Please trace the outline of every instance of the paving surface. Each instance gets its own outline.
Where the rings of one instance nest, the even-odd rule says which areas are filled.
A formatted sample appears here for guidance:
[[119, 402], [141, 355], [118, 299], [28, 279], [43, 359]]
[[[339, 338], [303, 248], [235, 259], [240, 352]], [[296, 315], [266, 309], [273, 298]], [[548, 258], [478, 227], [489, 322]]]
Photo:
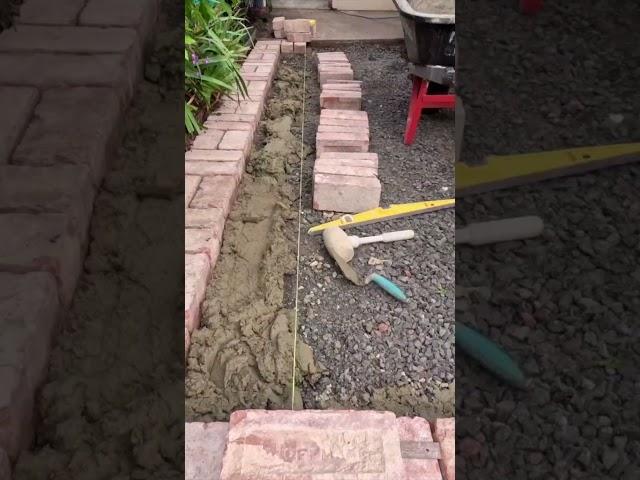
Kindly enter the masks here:
[[[529, 391], [519, 392], [500, 383], [462, 355], [456, 357], [458, 478], [570, 479], [615, 478], [627, 480], [640, 478], [640, 421], [636, 404], [639, 390], [637, 371], [640, 358], [638, 318], [640, 281], [637, 219], [640, 214], [637, 192], [639, 164], [472, 197], [456, 204], [460, 223], [533, 213], [543, 217], [547, 230], [541, 238], [487, 247], [456, 249], [457, 286], [474, 289], [456, 299], [457, 320], [473, 326], [504, 346], [520, 364], [532, 383]], [[468, 120], [463, 158], [474, 161], [490, 153], [512, 153], [622, 142], [640, 142], [637, 107], [640, 97], [636, 84], [637, 67], [624, 67], [637, 53], [638, 8], [596, 1], [586, 10], [579, 1], [547, 2], [539, 15], [530, 19], [517, 13], [517, 2], [503, 2], [500, 9], [466, 1], [457, 3], [459, 43], [465, 47], [457, 77]]]
[[[352, 264], [361, 274], [377, 271], [398, 283], [411, 299], [404, 306], [373, 285], [357, 288], [342, 277], [323, 246], [321, 237], [311, 237], [304, 233], [311, 225], [328, 220], [327, 216], [311, 209], [312, 171], [315, 155], [305, 158], [303, 176], [303, 230], [300, 264], [300, 330], [304, 341], [312, 347], [316, 358], [326, 369], [322, 375], [313, 376], [302, 388], [306, 408], [324, 408], [329, 407], [386, 409], [402, 414], [412, 413], [431, 418], [453, 413], [454, 366], [454, 239], [454, 213], [450, 210], [353, 229], [352, 234], [364, 236], [395, 230], [413, 229], [417, 236], [413, 240], [391, 244], [374, 244], [358, 248]], [[432, 199], [450, 198], [453, 186], [453, 113], [443, 112], [424, 117], [414, 144], [409, 147], [402, 143], [410, 90], [407, 62], [402, 59], [403, 47], [360, 45], [356, 44], [343, 48], [358, 79], [363, 81], [363, 109], [368, 112], [371, 138], [370, 151], [379, 154], [379, 177], [382, 184], [382, 204], [401, 203]], [[319, 118], [319, 88], [316, 69], [312, 64], [312, 55], [308, 55], [305, 142], [313, 146]], [[292, 58], [289, 62], [297, 68], [303, 68], [302, 58]]]
[[384, 11], [350, 12], [344, 12], [332, 10], [306, 9], [275, 9], [271, 12], [273, 17], [282, 16], [289, 18], [312, 18], [317, 20], [317, 32], [310, 45], [319, 45], [323, 43], [353, 41], [373, 42], [380, 41], [400, 41], [404, 38], [399, 15], [395, 12]]

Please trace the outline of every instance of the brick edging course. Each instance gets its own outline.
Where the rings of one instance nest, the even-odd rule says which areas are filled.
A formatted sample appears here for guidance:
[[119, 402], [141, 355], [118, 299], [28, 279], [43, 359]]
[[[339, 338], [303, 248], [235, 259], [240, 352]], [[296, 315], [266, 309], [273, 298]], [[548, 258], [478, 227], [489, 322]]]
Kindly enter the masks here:
[[0, 366], [1, 403], [0, 436], [0, 477], [5, 478], [5, 474], [22, 450], [31, 446], [34, 424], [35, 393], [45, 377], [53, 334], [57, 322], [71, 302], [84, 260], [93, 202], [111, 155], [119, 140], [119, 126], [142, 74], [144, 50], [153, 38], [159, 7], [159, 0], [117, 0], [119, 7], [103, 0], [49, 2], [44, 0], [25, 0], [14, 28], [0, 33], [0, 110], [6, 113], [0, 121], [0, 224], [12, 234], [0, 246], [0, 290], [11, 293], [0, 300], [0, 328], [3, 332], [0, 350], [16, 353], [14, 363]]

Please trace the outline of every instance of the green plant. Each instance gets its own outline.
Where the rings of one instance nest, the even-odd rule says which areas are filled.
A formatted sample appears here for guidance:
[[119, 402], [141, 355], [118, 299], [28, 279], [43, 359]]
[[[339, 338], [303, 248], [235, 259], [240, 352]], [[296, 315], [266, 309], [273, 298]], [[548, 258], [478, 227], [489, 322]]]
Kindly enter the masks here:
[[199, 132], [201, 128], [201, 119], [198, 114], [206, 112], [221, 95], [237, 92], [244, 97], [247, 93], [246, 86], [239, 71], [239, 63], [245, 56], [248, 49], [247, 44], [250, 38], [249, 30], [244, 19], [244, 8], [241, 0], [185, 0], [185, 127], [187, 134], [192, 135]]

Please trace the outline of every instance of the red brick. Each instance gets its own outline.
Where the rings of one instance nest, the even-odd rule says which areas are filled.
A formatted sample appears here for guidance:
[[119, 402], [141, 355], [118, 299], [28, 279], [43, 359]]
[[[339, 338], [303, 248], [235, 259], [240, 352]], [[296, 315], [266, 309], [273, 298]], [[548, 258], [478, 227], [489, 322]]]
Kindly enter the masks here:
[[217, 131], [236, 130], [245, 130], [253, 132], [254, 128], [253, 124], [248, 122], [238, 122], [216, 121], [217, 120], [210, 121], [208, 120], [205, 124], [206, 127]]
[[323, 71], [337, 69], [348, 69], [352, 70], [350, 63], [346, 62], [323, 62], [318, 64], [318, 71]]
[[320, 108], [346, 110], [361, 110], [362, 93], [358, 91], [343, 91], [333, 90], [329, 91], [323, 90], [320, 95]]
[[222, 150], [241, 150], [246, 157], [250, 151], [252, 143], [252, 136], [250, 131], [240, 130], [230, 130], [225, 132], [223, 138], [218, 147]]
[[225, 131], [218, 130], [213, 127], [209, 127], [197, 136], [194, 140], [192, 144], [192, 149], [205, 150], [213, 150], [217, 149], [218, 145], [222, 139]]
[[351, 111], [329, 110], [322, 111], [320, 116], [321, 120], [324, 118], [354, 119], [359, 120], [364, 120], [368, 121], [368, 116], [367, 112], [363, 111]]
[[275, 30], [284, 29], [285, 16], [278, 16], [278, 17], [274, 17], [272, 20], [272, 29]]
[[101, 184], [109, 153], [115, 148], [118, 135], [118, 127], [121, 122], [121, 110], [116, 96], [112, 89], [78, 87], [80, 88], [46, 90], [43, 94], [40, 102], [36, 107], [34, 116], [12, 157], [12, 163], [17, 165], [38, 166], [48, 166], [64, 164], [86, 165], [89, 169], [94, 185]]
[[306, 43], [311, 41], [312, 39], [312, 34], [310, 33], [286, 33], [286, 36], [287, 40], [294, 43], [294, 52], [296, 52], [295, 45], [297, 43]]
[[244, 164], [244, 155], [242, 151], [238, 150], [192, 150], [185, 152], [185, 161], [195, 161], [218, 162], [227, 162]]
[[229, 428], [228, 424], [224, 422], [213, 422], [209, 423], [185, 423], [185, 480], [219, 480], [222, 467], [222, 460], [226, 447]]
[[252, 61], [261, 61], [266, 62], [277, 63], [279, 56], [276, 52], [262, 52], [253, 50], [247, 57], [247, 60], [252, 59]]
[[185, 311], [185, 326], [191, 333], [199, 326], [199, 311], [200, 305], [204, 298], [211, 267], [208, 257], [204, 254], [185, 254], [185, 301], [184, 305]]
[[81, 271], [82, 262], [84, 255], [79, 231], [75, 230], [69, 216], [64, 214], [44, 213], [38, 214], [9, 213], [0, 215], [0, 231], [9, 232], [0, 243], [0, 271], [20, 273], [39, 271], [45, 271], [51, 273], [56, 278], [61, 297], [66, 306], [71, 300]]
[[[60, 312], [55, 279], [47, 273], [33, 273], [21, 275], [0, 272], [0, 327], [2, 334], [0, 341], [0, 350], [3, 354], [0, 371], [0, 454], [3, 448], [14, 460], [19, 450], [30, 443], [33, 423], [31, 406], [38, 388], [46, 375], [53, 332]], [[0, 457], [0, 474], [2, 470], [1, 465], [6, 459]]]
[[344, 81], [344, 83], [324, 83], [322, 90], [323, 92], [338, 91], [353, 91], [360, 92], [362, 91], [361, 84], [359, 83], [348, 81]]
[[455, 418], [442, 418], [436, 420], [433, 426], [433, 438], [440, 443], [442, 458], [439, 463], [444, 474], [444, 480], [455, 480]]
[[190, 175], [206, 176], [219, 175], [228, 175], [236, 178], [236, 181], [239, 181], [243, 171], [243, 167], [242, 163], [236, 162], [221, 162], [199, 161], [185, 161], [185, 174]]
[[215, 265], [219, 254], [221, 242], [221, 229], [215, 228], [185, 228], [185, 254], [206, 254], [211, 265]]
[[317, 52], [316, 57], [318, 63], [327, 62], [348, 62], [348, 58], [346, 56], [343, 52], [335, 51], [337, 52]]
[[20, 8], [20, 12], [16, 19], [16, 23], [25, 24], [60, 25], [75, 25], [79, 14], [85, 4], [85, 0], [59, 0], [55, 2], [48, 0], [25, 0], [23, 4]]
[[87, 167], [80, 165], [60, 165], [48, 167], [33, 167], [12, 165], [0, 166], [0, 210], [7, 211], [51, 212], [68, 214], [79, 234], [83, 245], [86, 236], [92, 211], [95, 192], [91, 182], [91, 178]]
[[368, 177], [377, 178], [378, 169], [367, 166], [358, 166], [339, 164], [324, 162], [316, 162], [314, 165], [314, 174], [341, 175]]
[[368, 125], [363, 122], [357, 122], [345, 120], [341, 121], [345, 123], [342, 125], [334, 125], [332, 124], [328, 125], [324, 123], [319, 125], [317, 131], [320, 132], [353, 132], [360, 133], [365, 132], [369, 135], [369, 129]]
[[[321, 116], [318, 131], [334, 131], [331, 127], [343, 127], [347, 128], [344, 131], [349, 131], [354, 128], [369, 131], [369, 125], [368, 120], [350, 119], [346, 119], [326, 117]], [[325, 109], [321, 111], [334, 111]]]
[[[3, 113], [0, 117], [0, 165], [8, 163], [11, 154], [26, 128], [30, 120], [38, 99], [38, 91], [34, 88], [12, 87], [0, 87], [0, 109]], [[0, 40], [12, 31], [9, 30], [0, 35]]]
[[[425, 419], [417, 417], [416, 418], [400, 417], [397, 422], [400, 437], [400, 441], [417, 442], [433, 442], [429, 423]], [[405, 458], [404, 462], [406, 474], [405, 480], [442, 480], [440, 468], [437, 460], [419, 459], [411, 459]]]
[[284, 39], [286, 36], [284, 29], [275, 29], [273, 30], [274, 38], [279, 39]]
[[225, 217], [223, 210], [219, 208], [198, 209], [190, 208], [185, 209], [185, 228], [205, 228], [224, 227]]
[[306, 51], [306, 43], [304, 42], [295, 42], [293, 48], [293, 52], [297, 54], [304, 54]]
[[314, 174], [313, 209], [347, 213], [355, 213], [378, 207], [380, 202], [381, 188], [379, 180], [375, 178], [336, 175]]
[[198, 189], [189, 205], [192, 208], [221, 208], [226, 216], [230, 212], [231, 205], [234, 200], [237, 186], [236, 180], [231, 176], [221, 176], [211, 176], [202, 178]]
[[[204, 125], [208, 127], [214, 125], [216, 121], [227, 122], [243, 122], [248, 123], [252, 125], [252, 131], [255, 131], [258, 119], [255, 115], [244, 114], [230, 113], [212, 113], [208, 118]], [[237, 130], [241, 130], [244, 128], [240, 128]]]
[[367, 152], [369, 147], [369, 139], [367, 130], [361, 133], [351, 132], [339, 133], [341, 132], [318, 132], [316, 135], [316, 151], [319, 155], [326, 151], [362, 152]]
[[79, 17], [78, 25], [89, 26], [116, 27], [123, 27], [134, 28], [138, 33], [142, 43], [148, 43], [151, 38], [158, 16], [158, 4], [157, 0], [89, 0]]
[[368, 152], [326, 152], [316, 158], [315, 163], [323, 163], [340, 165], [357, 166], [367, 167], [377, 169], [378, 167], [378, 156], [376, 153]]
[[291, 19], [284, 21], [284, 30], [287, 34], [290, 33], [306, 33], [311, 34], [312, 32], [311, 19]]
[[192, 176], [186, 175], [185, 178], [185, 207], [189, 206], [198, 188], [201, 181], [201, 177], [196, 176]]
[[294, 49], [294, 44], [291, 42], [287, 41], [283, 41], [281, 45], [281, 52], [284, 53], [293, 53]]
[[319, 72], [319, 77], [320, 85], [323, 85], [328, 82], [341, 79], [348, 80], [353, 79], [353, 70], [346, 68], [336, 68], [329, 70], [324, 70]]
[[400, 480], [404, 478], [404, 466], [401, 456], [398, 434], [394, 415], [388, 412], [356, 411], [321, 411], [313, 410], [295, 411], [287, 410], [275, 411], [251, 410], [234, 412], [230, 418], [227, 448], [223, 461], [221, 480], [310, 480], [316, 478], [326, 480]]

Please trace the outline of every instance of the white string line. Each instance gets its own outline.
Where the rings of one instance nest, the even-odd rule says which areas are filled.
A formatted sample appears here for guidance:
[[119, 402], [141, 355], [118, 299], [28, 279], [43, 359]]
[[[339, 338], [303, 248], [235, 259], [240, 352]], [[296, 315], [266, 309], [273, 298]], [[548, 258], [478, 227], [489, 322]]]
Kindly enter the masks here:
[[296, 368], [297, 358], [296, 360], [297, 346], [298, 316], [299, 284], [300, 270], [301, 219], [302, 213], [302, 187], [304, 151], [304, 134], [305, 114], [306, 92], [306, 74], [307, 54], [305, 49], [304, 57], [303, 80], [303, 88], [301, 126], [301, 143], [300, 160], [299, 183], [298, 220], [297, 244], [296, 265], [295, 299], [294, 320], [293, 358], [292, 373], [291, 400], [291, 409], [294, 411], [295, 403]]

